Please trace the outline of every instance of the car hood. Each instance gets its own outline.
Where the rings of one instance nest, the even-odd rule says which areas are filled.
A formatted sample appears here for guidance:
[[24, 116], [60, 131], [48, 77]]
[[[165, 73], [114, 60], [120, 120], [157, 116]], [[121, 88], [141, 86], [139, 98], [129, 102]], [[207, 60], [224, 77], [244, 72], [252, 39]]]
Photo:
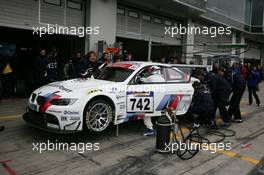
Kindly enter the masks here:
[[116, 82], [102, 80], [94, 79], [88, 78], [90, 79], [73, 79], [65, 81], [54, 82], [46, 85], [39, 88], [35, 91], [33, 92], [39, 95], [44, 95], [54, 93], [61, 96], [81, 96], [84, 95], [80, 92], [84, 91], [86, 91], [88, 92], [92, 90], [98, 90], [105, 91], [109, 89], [110, 88], [115, 86]]

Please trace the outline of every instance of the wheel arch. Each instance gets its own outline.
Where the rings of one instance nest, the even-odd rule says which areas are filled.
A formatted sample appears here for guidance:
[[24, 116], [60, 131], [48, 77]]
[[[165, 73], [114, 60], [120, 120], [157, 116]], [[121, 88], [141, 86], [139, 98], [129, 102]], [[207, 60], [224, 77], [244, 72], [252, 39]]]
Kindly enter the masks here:
[[105, 95], [97, 95], [93, 97], [87, 102], [83, 111], [83, 116], [84, 118], [86, 114], [85, 113], [86, 109], [93, 101], [98, 100], [105, 100], [111, 105], [113, 112], [113, 117], [112, 121], [114, 121], [116, 113], [116, 106], [113, 99]]

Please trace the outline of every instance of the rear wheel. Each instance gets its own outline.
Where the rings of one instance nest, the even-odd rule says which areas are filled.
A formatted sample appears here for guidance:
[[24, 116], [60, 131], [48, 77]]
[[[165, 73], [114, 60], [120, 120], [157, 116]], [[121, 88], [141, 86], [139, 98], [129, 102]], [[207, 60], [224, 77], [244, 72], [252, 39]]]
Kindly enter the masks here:
[[91, 103], [87, 106], [84, 114], [85, 124], [88, 129], [95, 132], [101, 132], [107, 129], [109, 125], [111, 122], [113, 114], [112, 108], [107, 101], [101, 100], [95, 100], [95, 101]]

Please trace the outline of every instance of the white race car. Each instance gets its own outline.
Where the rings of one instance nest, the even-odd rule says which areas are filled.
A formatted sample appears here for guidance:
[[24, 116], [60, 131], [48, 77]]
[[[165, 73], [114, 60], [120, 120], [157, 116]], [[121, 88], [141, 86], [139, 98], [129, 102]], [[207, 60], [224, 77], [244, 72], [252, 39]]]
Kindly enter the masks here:
[[[51, 83], [37, 89], [31, 95], [28, 104], [28, 110], [23, 116], [24, 120], [38, 128], [54, 132], [63, 132], [61, 133], [81, 131], [86, 128], [92, 131], [99, 132], [103, 131], [108, 127], [111, 122], [115, 125], [128, 121], [141, 119], [147, 116], [160, 116], [164, 108], [168, 106], [175, 109], [177, 115], [182, 115], [186, 113], [190, 105], [194, 91], [190, 79], [189, 75], [178, 69], [169, 65], [149, 62], [119, 62], [106, 67], [92, 78], [84, 79], [75, 79]], [[148, 71], [152, 66], [156, 66], [160, 67], [160, 75], [164, 78], [164, 82], [159, 82], [143, 83], [141, 79], [148, 76]]]

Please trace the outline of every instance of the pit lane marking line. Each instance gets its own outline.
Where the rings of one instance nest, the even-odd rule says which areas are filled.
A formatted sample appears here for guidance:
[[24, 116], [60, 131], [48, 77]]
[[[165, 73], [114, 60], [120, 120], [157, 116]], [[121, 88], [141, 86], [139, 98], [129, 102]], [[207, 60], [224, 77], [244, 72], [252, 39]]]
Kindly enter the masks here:
[[260, 163], [260, 161], [252, 158], [248, 156], [243, 156], [239, 154], [232, 151], [224, 150], [220, 150], [216, 149], [216, 152], [227, 156], [235, 158], [239, 158], [239, 159], [250, 163], [256, 165]]
[[[216, 152], [230, 157], [238, 158], [242, 160], [246, 161], [255, 165], [256, 165], [261, 161], [252, 158], [248, 156], [243, 156], [239, 154], [232, 151], [225, 150], [221, 150], [217, 149]], [[241, 116], [243, 117], [248, 116], [246, 115], [250, 113], [247, 112], [241, 112]], [[219, 121], [222, 119], [218, 118], [217, 121]]]
[[248, 103], [248, 101], [247, 100], [243, 100], [239, 103], [242, 105], [247, 105]]
[[[237, 158], [239, 159], [250, 163], [256, 165], [260, 163], [260, 161], [252, 158], [248, 156], [243, 156], [239, 154], [229, 150], [223, 150], [215, 149], [217, 150], [211, 149], [209, 148], [211, 147], [207, 147], [210, 149], [207, 150], [216, 151], [216, 153], [222, 154], [230, 157]], [[186, 127], [183, 127], [182, 130], [183, 134], [184, 134], [189, 131]], [[177, 139], [181, 139], [181, 137], [180, 133], [177, 133], [176, 136]], [[245, 116], [249, 113], [245, 112], [241, 112], [242, 117], [243, 116]], [[218, 121], [222, 119], [218, 118]], [[171, 136], [172, 138], [172, 135]]]
[[0, 117], [0, 120], [10, 120], [17, 119], [22, 117], [22, 114], [18, 114], [20, 115], [16, 115], [4, 116]]

